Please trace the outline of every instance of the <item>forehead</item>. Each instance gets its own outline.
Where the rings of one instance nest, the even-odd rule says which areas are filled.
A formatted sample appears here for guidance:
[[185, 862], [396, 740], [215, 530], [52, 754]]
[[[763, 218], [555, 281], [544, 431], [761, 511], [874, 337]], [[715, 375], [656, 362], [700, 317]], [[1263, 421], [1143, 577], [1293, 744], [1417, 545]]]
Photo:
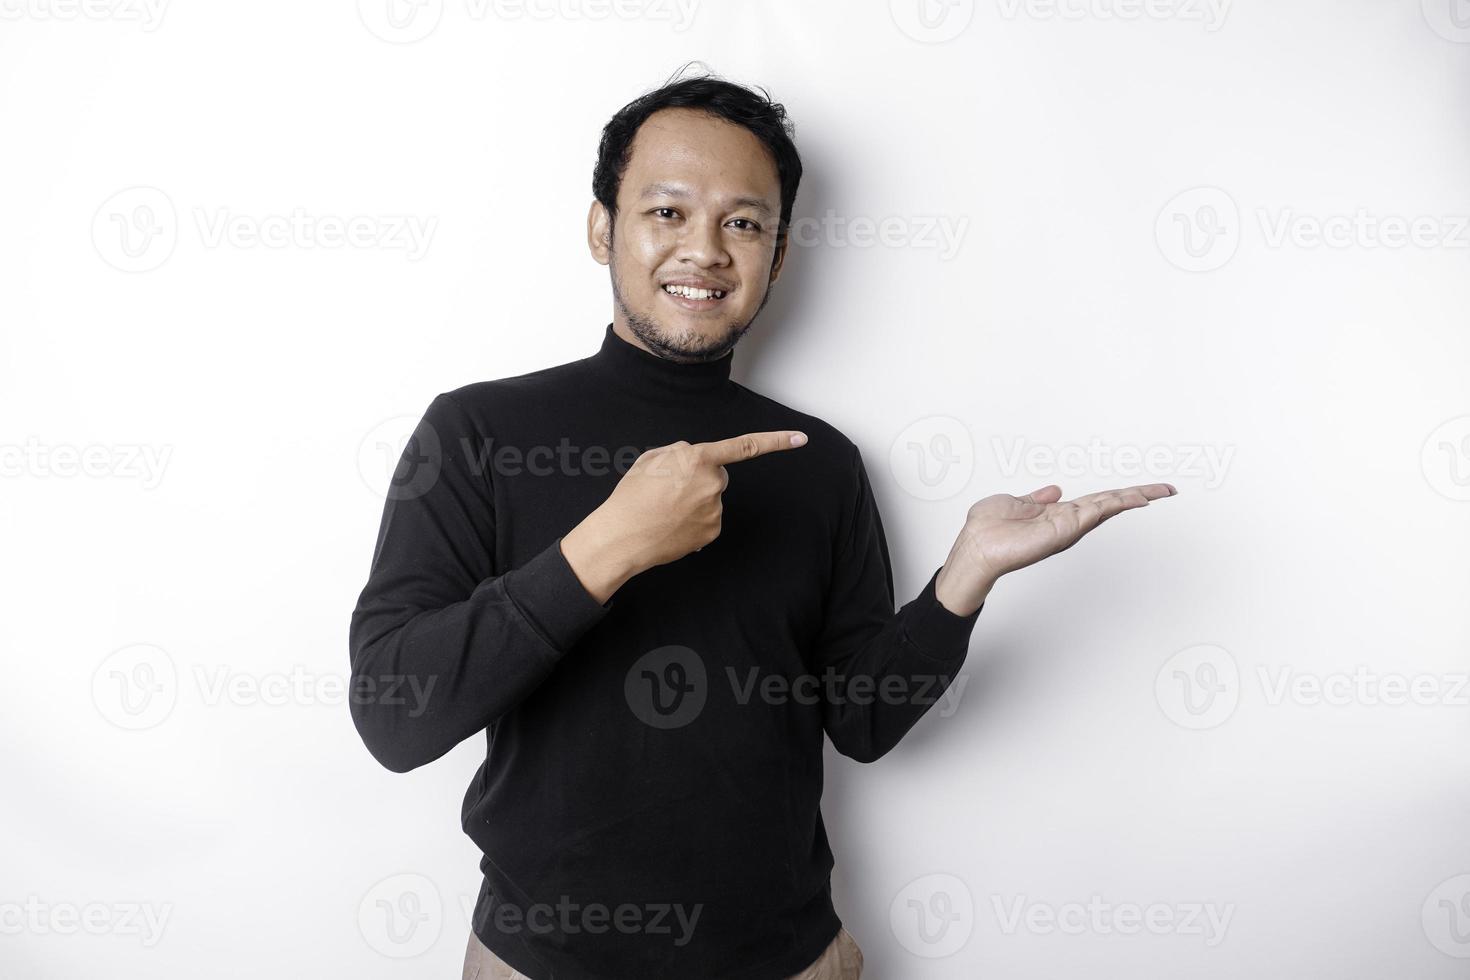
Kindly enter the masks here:
[[636, 132], [618, 198], [636, 201], [651, 184], [683, 184], [696, 193], [711, 193], [764, 198], [775, 208], [779, 205], [780, 184], [774, 157], [757, 136], [743, 127], [701, 111], [681, 108], [660, 110], [649, 117]]

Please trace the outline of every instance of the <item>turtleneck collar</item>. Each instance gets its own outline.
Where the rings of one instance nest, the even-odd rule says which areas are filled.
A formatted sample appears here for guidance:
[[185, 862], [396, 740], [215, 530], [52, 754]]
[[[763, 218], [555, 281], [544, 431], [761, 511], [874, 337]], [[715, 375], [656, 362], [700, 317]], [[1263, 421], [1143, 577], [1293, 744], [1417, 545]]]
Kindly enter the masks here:
[[613, 380], [638, 394], [653, 397], [661, 396], [687, 400], [698, 399], [722, 400], [735, 392], [735, 386], [730, 377], [733, 360], [733, 350], [717, 360], [693, 363], [680, 363], [653, 354], [625, 340], [614, 331], [610, 322], [606, 327], [600, 349], [591, 359], [593, 365]]

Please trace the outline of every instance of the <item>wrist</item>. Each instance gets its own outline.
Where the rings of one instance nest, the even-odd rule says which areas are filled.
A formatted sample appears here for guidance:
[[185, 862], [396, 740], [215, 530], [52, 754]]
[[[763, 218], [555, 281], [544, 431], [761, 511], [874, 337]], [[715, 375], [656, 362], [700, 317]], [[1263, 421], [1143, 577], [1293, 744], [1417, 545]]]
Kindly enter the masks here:
[[578, 578], [599, 603], [604, 603], [627, 581], [642, 570], [632, 550], [613, 533], [604, 513], [599, 508], [564, 535], [561, 541], [562, 553]]
[[983, 572], [955, 570], [947, 560], [935, 577], [934, 593], [937, 601], [950, 612], [958, 616], [968, 616], [975, 612], [986, 600], [998, 577]]

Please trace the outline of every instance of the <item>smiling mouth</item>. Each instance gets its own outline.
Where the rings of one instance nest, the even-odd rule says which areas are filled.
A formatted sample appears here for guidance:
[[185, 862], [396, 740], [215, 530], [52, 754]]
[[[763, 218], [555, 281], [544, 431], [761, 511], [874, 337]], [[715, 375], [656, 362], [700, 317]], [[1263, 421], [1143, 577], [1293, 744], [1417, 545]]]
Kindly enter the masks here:
[[666, 284], [661, 287], [663, 292], [674, 298], [697, 302], [705, 302], [723, 300], [728, 294], [726, 290], [706, 289], [680, 285]]
[[729, 291], [665, 284], [660, 290], [677, 308], [686, 313], [703, 314], [714, 314], [720, 311]]

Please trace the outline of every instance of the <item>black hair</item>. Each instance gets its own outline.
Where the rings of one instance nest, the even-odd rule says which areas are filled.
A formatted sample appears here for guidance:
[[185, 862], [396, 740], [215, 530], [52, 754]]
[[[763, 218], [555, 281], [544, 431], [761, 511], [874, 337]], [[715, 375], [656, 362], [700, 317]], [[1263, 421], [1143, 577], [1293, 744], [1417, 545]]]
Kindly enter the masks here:
[[640, 126], [652, 114], [665, 108], [689, 108], [699, 110], [744, 127], [761, 140], [774, 157], [780, 184], [780, 217], [777, 235], [777, 246], [784, 245], [803, 167], [793, 137], [795, 128], [783, 105], [772, 101], [766, 88], [756, 90], [724, 80], [710, 71], [701, 76], [679, 78], [692, 62], [681, 67], [667, 82], [624, 106], [609, 121], [602, 131], [593, 178], [593, 194], [614, 219], [617, 214], [617, 194], [631, 156], [632, 143]]

